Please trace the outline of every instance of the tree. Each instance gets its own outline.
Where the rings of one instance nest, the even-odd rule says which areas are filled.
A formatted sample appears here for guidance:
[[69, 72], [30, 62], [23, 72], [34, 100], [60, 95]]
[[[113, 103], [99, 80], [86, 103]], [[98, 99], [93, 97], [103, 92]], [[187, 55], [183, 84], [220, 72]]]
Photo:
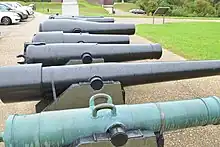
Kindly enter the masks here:
[[219, 2], [215, 5], [216, 11], [216, 13], [219, 18], [220, 16], [220, 2]]
[[154, 13], [156, 9], [160, 6], [167, 6], [171, 8], [172, 9], [168, 12], [172, 15], [179, 16], [219, 16], [220, 10], [220, 0], [137, 0], [136, 4], [142, 9], [145, 10], [148, 14], [150, 13]]
[[212, 15], [215, 14], [215, 9], [216, 8], [212, 7], [211, 3], [205, 0], [196, 0], [195, 3], [196, 5], [195, 12], [200, 16]]

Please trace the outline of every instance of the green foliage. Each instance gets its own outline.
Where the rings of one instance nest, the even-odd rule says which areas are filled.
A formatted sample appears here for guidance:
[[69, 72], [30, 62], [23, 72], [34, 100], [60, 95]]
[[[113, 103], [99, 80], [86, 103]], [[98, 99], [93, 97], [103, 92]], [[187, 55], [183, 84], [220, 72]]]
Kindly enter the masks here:
[[123, 10], [123, 11], [127, 12], [132, 9], [136, 9], [139, 8], [136, 4], [132, 3], [116, 3], [118, 4], [114, 4], [114, 7], [117, 9]]
[[148, 14], [152, 13], [160, 6], [165, 7], [167, 6], [171, 8], [170, 12], [169, 10], [169, 15], [174, 16], [198, 16], [202, 17], [207, 16], [219, 16], [220, 11], [220, 7], [218, 3], [220, 3], [220, 0], [137, 0], [136, 3], [141, 9], [145, 10]]
[[136, 34], [146, 38], [154, 42], [160, 43], [163, 47], [168, 49], [175, 53], [180, 55], [188, 59], [205, 60], [208, 59], [220, 59], [220, 52], [219, 48], [220, 44], [219, 37], [220, 39], [219, 23], [217, 22], [188, 22], [184, 23], [170, 23], [158, 25], [148, 24], [143, 24], [137, 25], [137, 29]]
[[215, 8], [210, 5], [212, 4], [205, 0], [196, 0], [195, 3], [196, 7], [195, 5], [195, 11], [198, 15], [199, 16], [203, 16], [203, 17], [207, 15], [211, 15], [215, 14]]
[[[47, 14], [54, 14], [58, 13], [61, 14], [62, 12], [62, 3], [60, 2], [47, 2], [51, 0], [21, 0], [17, 2], [19, 2], [23, 5], [29, 5], [31, 3], [35, 3], [36, 5], [36, 11], [39, 12]], [[102, 15], [100, 16], [108, 15], [108, 12], [103, 8], [99, 5], [92, 4], [90, 3], [86, 0], [78, 0], [80, 15], [85, 15], [89, 16], [94, 15]], [[8, 1], [14, 1], [16, 0], [6, 0]], [[27, 2], [24, 2], [25, 1]], [[42, 1], [44, 2], [41, 2]]]
[[187, 13], [185, 9], [181, 7], [177, 7], [177, 8], [172, 10], [171, 13], [173, 16], [187, 16]]
[[216, 13], [219, 18], [220, 16], [220, 2], [219, 2], [215, 5], [216, 11]]
[[147, 10], [148, 6], [147, 3], [148, 5], [148, 1], [144, 0], [137, 0], [136, 3], [141, 9], [146, 10]]

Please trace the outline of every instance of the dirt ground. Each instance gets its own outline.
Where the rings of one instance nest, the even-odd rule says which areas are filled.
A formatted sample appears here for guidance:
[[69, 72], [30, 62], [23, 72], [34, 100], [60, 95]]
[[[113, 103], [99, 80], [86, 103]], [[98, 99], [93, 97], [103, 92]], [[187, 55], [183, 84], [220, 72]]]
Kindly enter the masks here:
[[[219, 91], [220, 83], [220, 76], [213, 76], [215, 77], [193, 79], [189, 80], [184, 80], [143, 85], [128, 87], [125, 88], [126, 92], [126, 102], [130, 104], [138, 103], [153, 102], [173, 100], [190, 99], [196, 97], [204, 97], [216, 95], [216, 96], [220, 95], [220, 89]], [[36, 18], [31, 21], [9, 31], [4, 38], [0, 39], [0, 65], [16, 65], [18, 60], [16, 58], [17, 55], [23, 52], [23, 42], [30, 41], [34, 33], [38, 31], [39, 22], [40, 22], [48, 17], [45, 15], [36, 15]], [[220, 140], [219, 136], [220, 132], [220, 126], [205, 126], [207, 127], [202, 127], [186, 129], [177, 131], [174, 133], [170, 133], [165, 136], [166, 141], [165, 142], [165, 147], [220, 147]], [[5, 123], [5, 121], [10, 114], [26, 114], [34, 112], [34, 106], [37, 102], [27, 102], [25, 103], [20, 103], [6, 104], [0, 103], [0, 130], [3, 130]], [[185, 59], [165, 50], [161, 59], [161, 61], [170, 61], [185, 60]], [[140, 37], [136, 36], [131, 36], [131, 43], [148, 43], [148, 41]]]

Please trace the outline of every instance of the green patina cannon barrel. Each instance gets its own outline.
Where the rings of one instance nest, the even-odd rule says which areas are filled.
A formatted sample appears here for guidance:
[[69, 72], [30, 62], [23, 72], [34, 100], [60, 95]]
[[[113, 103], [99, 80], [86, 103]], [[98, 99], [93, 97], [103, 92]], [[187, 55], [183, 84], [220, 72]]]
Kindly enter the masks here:
[[207, 60], [205, 61], [187, 61], [165, 62], [158, 62], [136, 63], [106, 63], [84, 64], [76, 65], [60, 66], [56, 66], [42, 67], [42, 64], [28, 64], [12, 66], [6, 66], [0, 68], [0, 75], [1, 79], [0, 86], [0, 97], [3, 103], [39, 100], [46, 98], [53, 98], [52, 87], [53, 82], [56, 89], [57, 96], [63, 93], [67, 88], [73, 84], [77, 84], [83, 82], [90, 82], [93, 86], [96, 78], [100, 79], [98, 83], [101, 81], [116, 81], [120, 82], [122, 86], [130, 86], [143, 84], [177, 80], [210, 76], [218, 75], [220, 72], [220, 60]]
[[[120, 62], [137, 60], [150, 59], [159, 59], [162, 55], [162, 47], [158, 44], [110, 44], [112, 45], [105, 44], [85, 43], [81, 44], [75, 43], [68, 43], [64, 44], [60, 43], [54, 44], [34, 45], [28, 45], [25, 49], [24, 55], [21, 56], [25, 58], [23, 63], [31, 64], [36, 63], [41, 63], [45, 66], [51, 66], [64, 65], [71, 60], [82, 60], [82, 63], [87, 64], [93, 63], [93, 59], [100, 58], [104, 59], [104, 62]], [[21, 55], [17, 56], [20, 57]]]
[[55, 31], [53, 32], [39, 32], [34, 35], [32, 39], [32, 42], [45, 42], [46, 44], [57, 43], [90, 43], [107, 44], [128, 44], [130, 43], [129, 36], [127, 35], [116, 35], [98, 34], [79, 33], [64, 33], [61, 31]]
[[62, 31], [65, 33], [81, 33], [100, 34], [114, 34], [129, 35], [133, 35], [135, 32], [135, 25], [133, 24], [128, 24], [110, 23], [101, 23], [86, 21], [79, 20], [63, 19], [49, 19], [40, 23], [39, 32], [45, 32], [58, 31]]
[[[213, 124], [217, 125], [220, 121], [220, 100], [216, 97], [209, 97], [207, 98], [201, 98], [189, 100], [176, 101], [152, 103], [127, 105], [113, 105], [110, 100], [109, 102], [104, 104], [94, 105], [94, 101], [90, 98], [90, 107], [86, 108], [67, 110], [47, 112], [43, 112], [38, 114], [22, 115], [13, 115], [8, 118], [6, 122], [6, 126], [3, 134], [2, 135], [2, 139], [5, 143], [6, 147], [19, 147], [23, 146], [28, 147], [38, 147], [42, 146], [53, 147], [59, 147], [74, 143], [77, 144], [76, 140], [97, 133], [106, 133], [110, 128], [116, 124], [120, 124], [124, 128], [125, 132], [134, 129], [139, 129], [157, 132], [161, 130], [161, 126], [163, 126], [163, 131], [167, 131], [180, 129], [199, 126], [203, 126]], [[104, 105], [106, 107], [100, 107]]]

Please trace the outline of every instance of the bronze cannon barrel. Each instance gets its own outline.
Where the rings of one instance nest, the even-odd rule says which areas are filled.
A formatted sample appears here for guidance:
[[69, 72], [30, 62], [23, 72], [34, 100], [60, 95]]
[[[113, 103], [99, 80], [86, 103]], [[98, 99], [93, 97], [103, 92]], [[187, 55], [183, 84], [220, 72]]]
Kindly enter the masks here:
[[[220, 116], [219, 109], [220, 101], [218, 97], [209, 97], [205, 98], [199, 98], [188, 100], [175, 101], [151, 103], [127, 105], [113, 105], [112, 103], [98, 104], [103, 107], [94, 106], [92, 98], [90, 100], [90, 107], [87, 108], [64, 110], [59, 111], [43, 112], [39, 114], [19, 115], [20, 114], [10, 115], [5, 124], [5, 128], [3, 133], [0, 133], [0, 141], [4, 141], [6, 147], [41, 147], [47, 145], [47, 147], [68, 147], [85, 146], [81, 144], [90, 143], [92, 147], [96, 145], [92, 143], [98, 143], [104, 140], [112, 143], [112, 146], [121, 146], [127, 145], [127, 141], [137, 135], [142, 137], [149, 136], [149, 132], [155, 133], [201, 126], [212, 125], [218, 125], [220, 122]], [[136, 130], [129, 136], [131, 130]], [[102, 108], [101, 112], [96, 112], [101, 109]], [[108, 111], [110, 107], [112, 111]], [[102, 136], [101, 140], [99, 136]], [[140, 147], [139, 143], [137, 147]]]

